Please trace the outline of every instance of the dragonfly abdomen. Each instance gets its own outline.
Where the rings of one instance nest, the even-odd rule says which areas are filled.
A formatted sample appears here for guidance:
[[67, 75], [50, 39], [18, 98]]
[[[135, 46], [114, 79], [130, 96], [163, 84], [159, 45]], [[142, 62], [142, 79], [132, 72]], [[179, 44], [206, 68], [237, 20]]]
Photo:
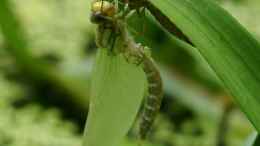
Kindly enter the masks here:
[[162, 87], [162, 82], [160, 74], [156, 66], [151, 57], [144, 57], [144, 59], [142, 65], [144, 66], [142, 66], [146, 76], [148, 84], [148, 95], [145, 101], [142, 115], [140, 125], [140, 129], [139, 134], [141, 139], [145, 139], [155, 119], [157, 114], [159, 111], [162, 99], [162, 92], [163, 94]]

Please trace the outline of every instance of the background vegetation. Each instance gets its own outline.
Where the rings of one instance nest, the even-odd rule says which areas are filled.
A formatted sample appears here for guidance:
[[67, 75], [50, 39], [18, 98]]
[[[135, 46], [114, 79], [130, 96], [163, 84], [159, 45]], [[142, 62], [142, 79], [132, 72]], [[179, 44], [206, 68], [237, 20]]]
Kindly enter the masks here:
[[[26, 33], [18, 39], [24, 38], [28, 43], [18, 51], [5, 40], [3, 36], [9, 33], [13, 34], [16, 28], [12, 27], [9, 31], [0, 33], [0, 146], [20, 146], [24, 145], [45, 146], [72, 145], [77, 146], [81, 145], [81, 139], [87, 114], [88, 102], [90, 73], [95, 55], [96, 49], [94, 42], [94, 27], [89, 21], [90, 0], [79, 0], [75, 1], [67, 0], [60, 1], [56, 0], [11, 0], [11, 7]], [[228, 146], [244, 145], [248, 136], [252, 134], [253, 128], [247, 119], [240, 111], [229, 95], [224, 91], [215, 75], [203, 61], [195, 56], [190, 51], [179, 47], [171, 36], [163, 31], [151, 17], [147, 16], [145, 20], [136, 18], [130, 22], [132, 30], [138, 40], [153, 48], [153, 56], [160, 66], [165, 86], [165, 96], [160, 114], [147, 141], [144, 145], [151, 146], [155, 145], [170, 146], [207, 146], [211, 145]], [[241, 22], [256, 38], [260, 38], [260, 19], [257, 19], [260, 9], [258, 0], [219, 0], [219, 4], [227, 10]], [[134, 126], [121, 146], [136, 145], [137, 141]], [[1, 23], [12, 22], [12, 17], [1, 15]], [[139, 22], [145, 22], [145, 29], [144, 34], [140, 35], [143, 30]], [[44, 63], [40, 69], [32, 67], [37, 63]], [[48, 74], [41, 73], [47, 70]], [[45, 68], [46, 64], [51, 67]]]

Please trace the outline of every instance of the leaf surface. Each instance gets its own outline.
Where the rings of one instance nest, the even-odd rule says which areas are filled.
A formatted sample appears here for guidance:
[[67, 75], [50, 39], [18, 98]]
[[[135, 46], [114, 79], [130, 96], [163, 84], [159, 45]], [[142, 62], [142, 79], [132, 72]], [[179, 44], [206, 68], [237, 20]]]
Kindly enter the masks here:
[[146, 80], [143, 72], [141, 68], [135, 65], [127, 63], [124, 57], [120, 55], [116, 56], [111, 54], [109, 55], [105, 49], [99, 49], [96, 60], [92, 76], [91, 87], [91, 92], [90, 109], [86, 127], [85, 132], [84, 142], [83, 146], [117, 146], [121, 142], [133, 123], [136, 116], [144, 94]]
[[180, 29], [191, 41], [195, 46], [199, 52], [219, 77], [228, 91], [233, 95], [237, 102], [258, 131], [260, 131], [260, 115], [259, 117], [260, 109], [260, 66], [260, 46], [256, 39], [246, 30], [231, 16], [223, 9], [211, 0], [150, 0], [151, 4], [155, 7]]

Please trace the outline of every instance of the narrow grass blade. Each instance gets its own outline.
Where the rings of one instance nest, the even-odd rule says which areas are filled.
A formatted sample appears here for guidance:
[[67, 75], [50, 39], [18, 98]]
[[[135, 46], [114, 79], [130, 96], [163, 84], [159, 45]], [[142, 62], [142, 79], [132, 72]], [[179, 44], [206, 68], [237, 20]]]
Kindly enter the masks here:
[[259, 98], [260, 92], [260, 46], [258, 42], [231, 16], [223, 9], [217, 5], [214, 1], [208, 0], [150, 0], [151, 4], [155, 7], [159, 9], [160, 12], [169, 18], [171, 22], [175, 24], [192, 42], [200, 53], [206, 60], [222, 81], [226, 87], [235, 98], [237, 102], [258, 131], [260, 131], [260, 96]]

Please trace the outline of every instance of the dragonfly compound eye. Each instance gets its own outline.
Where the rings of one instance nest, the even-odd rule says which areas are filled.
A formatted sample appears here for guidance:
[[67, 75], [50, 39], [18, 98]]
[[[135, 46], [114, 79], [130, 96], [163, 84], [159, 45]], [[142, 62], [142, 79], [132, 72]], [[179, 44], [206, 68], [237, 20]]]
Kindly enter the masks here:
[[106, 17], [112, 17], [116, 14], [116, 10], [115, 5], [107, 1], [99, 1], [92, 3], [92, 8], [91, 6], [92, 13], [102, 15]]

